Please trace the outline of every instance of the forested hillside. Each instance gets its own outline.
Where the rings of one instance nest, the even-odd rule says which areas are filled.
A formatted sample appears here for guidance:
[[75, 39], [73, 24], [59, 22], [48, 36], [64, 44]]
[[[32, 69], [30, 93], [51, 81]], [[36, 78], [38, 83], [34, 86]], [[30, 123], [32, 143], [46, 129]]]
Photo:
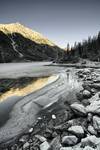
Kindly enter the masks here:
[[88, 37], [88, 39], [83, 41], [83, 42], [76, 43], [76, 41], [74, 45], [74, 46], [70, 48], [68, 43], [68, 46], [67, 44], [66, 55], [64, 59], [67, 61], [72, 61], [76, 62], [80, 59], [78, 58], [88, 59], [92, 61], [100, 61], [100, 33], [99, 31], [98, 35], [91, 38], [92, 37]]

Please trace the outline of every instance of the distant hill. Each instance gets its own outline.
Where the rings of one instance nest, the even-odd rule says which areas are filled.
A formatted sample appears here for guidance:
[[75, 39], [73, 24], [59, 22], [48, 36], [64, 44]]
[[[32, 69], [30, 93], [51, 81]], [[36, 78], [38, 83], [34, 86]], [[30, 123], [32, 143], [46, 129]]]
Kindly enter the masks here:
[[60, 60], [63, 54], [63, 50], [56, 45], [52, 42], [40, 34], [40, 33], [33, 31], [30, 29], [18, 23], [13, 23], [15, 24], [0, 24], [0, 63], [7, 62], [12, 62], [29, 61], [45, 61]]

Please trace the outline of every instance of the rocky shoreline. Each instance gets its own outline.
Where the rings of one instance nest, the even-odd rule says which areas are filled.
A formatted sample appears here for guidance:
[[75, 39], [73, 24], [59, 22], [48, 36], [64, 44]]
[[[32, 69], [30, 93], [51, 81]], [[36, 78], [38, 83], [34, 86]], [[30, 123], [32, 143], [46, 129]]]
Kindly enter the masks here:
[[62, 97], [61, 99], [60, 97], [59, 101], [49, 107], [42, 110], [41, 111], [38, 115], [36, 123], [33, 126], [29, 127], [28, 131], [26, 132], [17, 139], [16, 143], [12, 143], [11, 145], [3, 147], [0, 148], [3, 150], [100, 150], [100, 76], [99, 71], [97, 72], [93, 69], [79, 69], [76, 74], [78, 77], [83, 83], [83, 89], [79, 91], [76, 95], [77, 99], [77, 101], [72, 100], [74, 101], [73, 102], [67, 99], [63, 101]]

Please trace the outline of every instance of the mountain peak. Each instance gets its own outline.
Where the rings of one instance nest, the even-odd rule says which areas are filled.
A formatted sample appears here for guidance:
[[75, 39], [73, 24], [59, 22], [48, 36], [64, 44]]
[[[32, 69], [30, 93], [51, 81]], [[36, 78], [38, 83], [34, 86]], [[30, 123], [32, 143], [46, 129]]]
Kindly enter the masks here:
[[41, 34], [32, 30], [17, 22], [18, 23], [4, 24], [0, 24], [0, 62], [4, 62], [23, 61], [38, 61], [47, 60], [52, 61], [50, 60], [58, 59], [58, 55], [62, 56], [62, 49], [61, 49], [52, 42], [46, 38]]
[[36, 42], [37, 43], [42, 44], [46, 44], [52, 46], [56, 45], [41, 34], [26, 27], [18, 22], [15, 23], [7, 24], [0, 24], [0, 31], [2, 31], [6, 34], [18, 33], [21, 34], [26, 38], [32, 39], [31, 40]]

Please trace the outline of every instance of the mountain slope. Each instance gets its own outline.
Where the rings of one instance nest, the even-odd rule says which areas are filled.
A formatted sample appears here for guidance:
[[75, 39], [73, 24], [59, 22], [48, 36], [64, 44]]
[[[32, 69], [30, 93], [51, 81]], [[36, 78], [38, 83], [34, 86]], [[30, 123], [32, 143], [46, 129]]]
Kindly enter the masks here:
[[52, 42], [48, 40], [48, 39], [44, 37], [39, 33], [31, 30], [18, 23], [14, 23], [16, 24], [0, 24], [0, 62], [11, 62], [28, 61], [38, 61], [47, 60], [49, 61], [54, 60], [59, 58], [59, 60], [62, 56], [63, 51], [57, 46]]

